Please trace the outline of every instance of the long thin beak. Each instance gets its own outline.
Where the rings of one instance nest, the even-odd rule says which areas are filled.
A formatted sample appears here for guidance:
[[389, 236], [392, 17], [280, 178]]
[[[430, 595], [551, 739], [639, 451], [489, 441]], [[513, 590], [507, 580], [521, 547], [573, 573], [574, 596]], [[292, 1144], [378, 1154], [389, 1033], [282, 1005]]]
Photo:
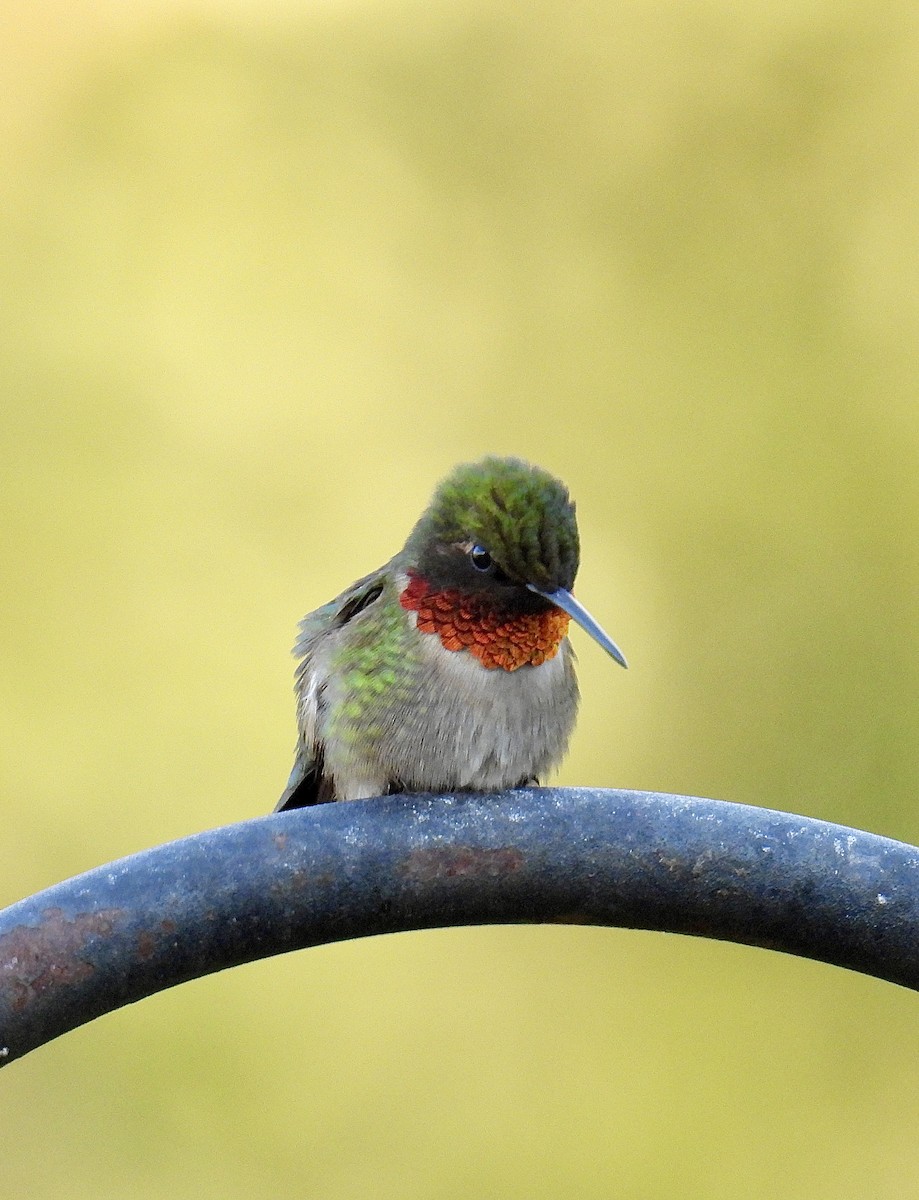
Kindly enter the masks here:
[[628, 665], [625, 657], [613, 641], [580, 603], [567, 590], [560, 588], [553, 591], [544, 590], [529, 582], [527, 588], [546, 599], [564, 611], [606, 650], [616, 662], [626, 669]]

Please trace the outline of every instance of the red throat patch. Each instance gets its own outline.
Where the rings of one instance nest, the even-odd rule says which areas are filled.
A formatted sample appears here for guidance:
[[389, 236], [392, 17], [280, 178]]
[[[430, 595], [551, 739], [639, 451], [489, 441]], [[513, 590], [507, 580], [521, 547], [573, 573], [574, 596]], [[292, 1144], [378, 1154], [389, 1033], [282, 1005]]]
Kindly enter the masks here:
[[513, 614], [497, 609], [484, 594], [465, 595], [453, 590], [435, 592], [419, 576], [410, 576], [410, 582], [399, 598], [404, 609], [417, 612], [417, 628], [424, 633], [438, 634], [444, 647], [450, 651], [469, 650], [486, 668], [512, 671], [524, 665], [539, 665], [554, 657], [567, 632], [570, 618], [566, 612], [554, 607], [542, 613]]

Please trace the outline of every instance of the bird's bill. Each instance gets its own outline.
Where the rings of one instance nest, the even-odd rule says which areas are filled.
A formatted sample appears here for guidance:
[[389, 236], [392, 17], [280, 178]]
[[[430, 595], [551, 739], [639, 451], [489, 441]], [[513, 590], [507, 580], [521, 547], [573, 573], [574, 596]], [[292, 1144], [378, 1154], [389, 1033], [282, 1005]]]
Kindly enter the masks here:
[[527, 583], [528, 589], [543, 597], [564, 611], [610, 654], [612, 658], [624, 668], [628, 666], [626, 659], [615, 643], [573, 595], [565, 589], [559, 588], [551, 591], [542, 589], [531, 583]]

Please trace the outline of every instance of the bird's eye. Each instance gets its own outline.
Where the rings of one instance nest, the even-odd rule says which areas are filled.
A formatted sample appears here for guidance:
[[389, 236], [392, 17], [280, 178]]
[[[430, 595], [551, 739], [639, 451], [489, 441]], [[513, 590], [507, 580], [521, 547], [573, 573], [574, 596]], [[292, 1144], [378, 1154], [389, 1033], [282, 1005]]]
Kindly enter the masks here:
[[491, 556], [487, 550], [479, 544], [474, 544], [469, 552], [471, 561], [474, 567], [478, 570], [484, 572], [488, 571], [493, 566], [493, 561]]

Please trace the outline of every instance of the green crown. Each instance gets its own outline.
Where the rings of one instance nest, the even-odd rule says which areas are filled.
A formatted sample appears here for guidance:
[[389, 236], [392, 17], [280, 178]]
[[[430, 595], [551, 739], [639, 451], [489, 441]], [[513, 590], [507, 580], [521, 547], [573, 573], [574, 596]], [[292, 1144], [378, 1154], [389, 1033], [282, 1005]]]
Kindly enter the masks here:
[[447, 544], [467, 542], [480, 543], [509, 577], [522, 584], [531, 582], [547, 590], [572, 587], [579, 563], [579, 541], [574, 506], [564, 485], [546, 471], [516, 458], [488, 457], [477, 462], [459, 465], [438, 486], [429, 506], [413, 530], [405, 548], [420, 548], [433, 540]]

